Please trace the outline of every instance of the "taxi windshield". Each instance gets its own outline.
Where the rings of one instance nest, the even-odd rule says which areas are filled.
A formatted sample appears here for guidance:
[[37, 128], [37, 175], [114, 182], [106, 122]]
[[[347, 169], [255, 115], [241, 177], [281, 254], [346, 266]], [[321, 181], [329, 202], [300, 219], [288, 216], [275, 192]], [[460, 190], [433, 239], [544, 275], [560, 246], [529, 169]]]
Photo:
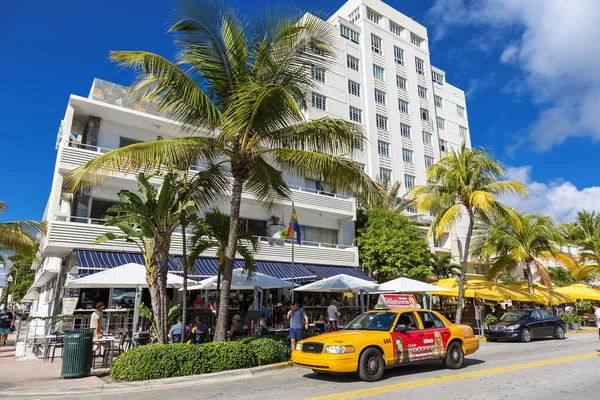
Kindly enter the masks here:
[[390, 330], [398, 314], [394, 312], [370, 312], [362, 314], [346, 325], [345, 330], [363, 330], [386, 331]]

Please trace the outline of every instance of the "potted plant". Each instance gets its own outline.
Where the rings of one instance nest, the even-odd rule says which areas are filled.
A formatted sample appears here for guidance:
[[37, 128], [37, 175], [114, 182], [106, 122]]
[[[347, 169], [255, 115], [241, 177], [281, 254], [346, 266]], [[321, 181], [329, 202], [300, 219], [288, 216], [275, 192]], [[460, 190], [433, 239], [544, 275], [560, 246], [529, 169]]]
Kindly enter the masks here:
[[560, 318], [569, 326], [574, 330], [578, 331], [581, 327], [581, 318], [579, 315], [572, 313], [562, 313], [561, 315], [560, 313]]

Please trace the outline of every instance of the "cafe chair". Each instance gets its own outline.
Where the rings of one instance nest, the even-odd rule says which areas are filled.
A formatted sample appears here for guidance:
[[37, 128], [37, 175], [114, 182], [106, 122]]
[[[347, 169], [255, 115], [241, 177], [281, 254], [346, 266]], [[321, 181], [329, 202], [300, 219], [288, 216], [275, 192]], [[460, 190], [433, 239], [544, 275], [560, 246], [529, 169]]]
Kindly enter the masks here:
[[62, 335], [58, 336], [50, 342], [50, 347], [51, 345], [52, 349], [51, 363], [53, 362], [56, 354], [56, 350], [57, 348], [61, 349], [61, 358], [64, 350], [64, 337], [65, 336]]

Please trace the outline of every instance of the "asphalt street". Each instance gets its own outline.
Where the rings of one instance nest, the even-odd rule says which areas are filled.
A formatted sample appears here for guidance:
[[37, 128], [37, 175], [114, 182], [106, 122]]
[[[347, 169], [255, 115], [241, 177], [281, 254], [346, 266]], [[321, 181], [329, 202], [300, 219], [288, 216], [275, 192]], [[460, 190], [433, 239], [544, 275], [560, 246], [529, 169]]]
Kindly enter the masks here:
[[69, 398], [136, 400], [195, 399], [279, 399], [286, 400], [311, 398], [326, 399], [353, 399], [358, 398], [389, 399], [401, 397], [409, 399], [505, 399], [521, 398], [542, 399], [600, 399], [600, 341], [597, 333], [570, 334], [565, 340], [541, 340], [526, 344], [520, 343], [482, 343], [479, 351], [467, 358], [466, 367], [460, 370], [447, 370], [438, 362], [427, 362], [388, 370], [381, 381], [374, 383], [361, 382], [354, 374], [344, 375], [317, 376], [307, 369], [291, 368], [254, 377], [227, 381], [141, 389], [124, 393], [105, 393], [95, 396], [75, 395]]

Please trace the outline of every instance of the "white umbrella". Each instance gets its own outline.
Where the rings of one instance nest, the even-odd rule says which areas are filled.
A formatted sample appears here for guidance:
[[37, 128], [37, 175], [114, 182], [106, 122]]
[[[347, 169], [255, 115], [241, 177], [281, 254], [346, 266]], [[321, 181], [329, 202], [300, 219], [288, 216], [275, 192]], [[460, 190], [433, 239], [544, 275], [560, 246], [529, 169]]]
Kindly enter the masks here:
[[361, 291], [373, 291], [378, 289], [379, 285], [375, 282], [365, 280], [344, 274], [340, 274], [302, 286], [293, 290], [298, 291], [327, 292], [352, 292], [357, 293]]
[[[267, 275], [259, 273], [255, 273], [253, 279], [248, 279], [247, 273], [240, 269], [234, 269], [232, 276], [231, 286], [230, 288], [234, 290], [251, 290], [257, 287], [265, 289], [289, 287], [292, 287], [292, 283]], [[189, 286], [187, 290], [196, 290], [217, 289], [217, 276], [214, 276], [202, 281], [200, 284], [193, 286]]]
[[431, 292], [444, 291], [449, 290], [438, 286], [415, 280], [403, 277], [402, 277], [380, 284], [378, 290], [380, 292], [391, 292], [414, 293]]
[[[118, 267], [112, 268], [71, 281], [64, 287], [71, 288], [136, 288], [139, 286], [148, 287], [146, 280], [146, 268], [142, 265], [133, 263], [129, 263]], [[176, 288], [182, 286], [184, 281], [182, 277], [168, 272], [167, 277], [167, 286]], [[195, 284], [196, 281], [188, 280], [188, 283]]]

